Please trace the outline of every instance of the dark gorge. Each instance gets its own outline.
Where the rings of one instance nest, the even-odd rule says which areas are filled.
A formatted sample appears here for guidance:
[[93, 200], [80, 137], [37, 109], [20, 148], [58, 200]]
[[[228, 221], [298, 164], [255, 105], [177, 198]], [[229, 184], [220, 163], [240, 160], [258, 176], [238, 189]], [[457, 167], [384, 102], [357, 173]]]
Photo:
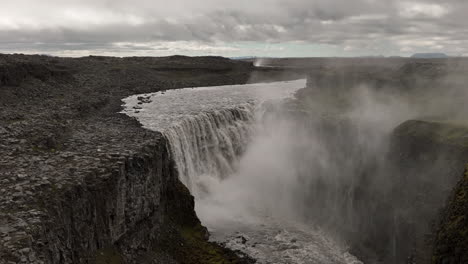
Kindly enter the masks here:
[[[0, 64], [1, 148], [0, 178], [2, 197], [0, 217], [0, 263], [251, 263], [263, 260], [262, 249], [270, 246], [280, 248], [270, 257], [289, 256], [276, 263], [296, 263], [294, 257], [326, 260], [321, 263], [395, 263], [467, 263], [467, 212], [465, 166], [468, 158], [466, 116], [466, 62], [462, 60], [306, 59], [287, 59], [274, 61], [276, 68], [254, 67], [249, 63], [213, 57], [123, 58], [93, 57], [74, 59], [13, 55], [3, 55]], [[291, 87], [291, 94], [270, 96], [288, 84], [271, 84], [275, 89], [266, 89], [246, 97], [229, 94], [230, 99], [214, 105], [197, 97], [223, 98], [230, 87], [218, 87], [219, 94], [191, 91], [188, 97], [191, 104], [210, 107], [184, 110], [171, 107], [163, 116], [160, 109], [152, 110], [162, 121], [153, 127], [148, 123], [152, 105], [164, 107], [158, 100], [172, 95], [171, 89], [297, 79], [307, 76], [307, 85]], [[232, 236], [213, 222], [237, 219], [242, 223], [240, 234]], [[137, 93], [127, 115], [121, 114], [121, 99]], [[264, 237], [277, 239], [270, 245], [255, 235], [255, 231], [276, 234]], [[307, 238], [318, 245], [316, 256], [307, 254]], [[313, 229], [310, 233], [288, 229], [291, 222]], [[209, 229], [213, 229], [212, 236], [222, 238], [208, 242]], [[243, 225], [261, 219], [263, 225]]]

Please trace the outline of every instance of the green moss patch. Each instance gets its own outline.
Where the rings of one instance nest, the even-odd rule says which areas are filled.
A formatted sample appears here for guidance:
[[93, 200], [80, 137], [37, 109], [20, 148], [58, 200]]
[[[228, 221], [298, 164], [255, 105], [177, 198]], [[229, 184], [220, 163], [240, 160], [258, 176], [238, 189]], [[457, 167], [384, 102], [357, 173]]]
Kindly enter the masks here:
[[94, 264], [122, 264], [124, 263], [123, 258], [117, 250], [113, 248], [110, 248], [106, 249], [102, 249], [95, 253], [94, 258]]
[[438, 143], [457, 146], [465, 148], [468, 147], [468, 125], [460, 121], [459, 122], [451, 121], [438, 121], [416, 120], [409, 120], [402, 124], [395, 130], [397, 134], [420, 138], [429, 140]]
[[204, 227], [199, 223], [193, 226], [176, 226], [171, 230], [165, 230], [164, 239], [157, 245], [153, 249], [153, 253], [157, 255], [165, 255], [170, 256], [179, 263], [188, 264], [230, 264], [253, 263], [256, 262], [246, 257], [239, 256], [234, 252], [208, 240], [208, 234], [205, 227]]
[[206, 230], [200, 225], [189, 228], [185, 227], [181, 229], [181, 234], [184, 241], [183, 250], [187, 259], [183, 262], [187, 261], [187, 263], [205, 263], [209, 264], [234, 263], [238, 263], [235, 258], [230, 257], [225, 254], [224, 249], [213, 243], [208, 242], [206, 239]]
[[468, 263], [468, 195], [468, 164], [464, 176], [457, 185], [452, 196], [449, 201], [442, 215], [442, 219], [439, 224], [436, 239], [434, 245], [434, 253], [432, 259], [432, 263], [436, 264], [443, 263]]
[[165, 227], [159, 235], [161, 239], [153, 248], [153, 254], [169, 256], [178, 263], [189, 264], [242, 264], [255, 263], [255, 261], [247, 257], [241, 256], [230, 250], [208, 240], [209, 234], [206, 228], [202, 226], [194, 211], [194, 201], [188, 189], [181, 182], [175, 181], [173, 193], [168, 196], [173, 200], [169, 209], [167, 222], [163, 226]]

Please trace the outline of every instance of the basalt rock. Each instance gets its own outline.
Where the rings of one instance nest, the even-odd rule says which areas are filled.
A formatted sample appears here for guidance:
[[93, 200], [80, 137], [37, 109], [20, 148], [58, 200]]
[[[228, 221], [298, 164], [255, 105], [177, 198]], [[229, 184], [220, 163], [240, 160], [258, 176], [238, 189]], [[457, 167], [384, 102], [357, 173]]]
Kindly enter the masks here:
[[433, 245], [433, 255], [431, 260], [433, 264], [446, 263], [468, 263], [468, 216], [468, 165], [464, 177], [459, 181], [450, 197], [446, 206], [442, 212], [441, 217], [438, 222]]

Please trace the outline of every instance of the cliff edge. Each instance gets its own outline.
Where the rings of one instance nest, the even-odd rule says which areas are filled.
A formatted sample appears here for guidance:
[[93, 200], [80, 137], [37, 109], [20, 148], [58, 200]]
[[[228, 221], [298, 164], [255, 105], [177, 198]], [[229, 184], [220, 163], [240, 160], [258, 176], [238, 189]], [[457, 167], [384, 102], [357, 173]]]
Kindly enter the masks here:
[[0, 55], [0, 263], [221, 263], [249, 263], [249, 259], [244, 259], [216, 244], [207, 242], [208, 233], [200, 223], [194, 211], [193, 197], [179, 181], [165, 138], [161, 134], [143, 129], [136, 120], [119, 113], [123, 98], [136, 93], [144, 93], [176, 88], [246, 83], [254, 70], [250, 64], [217, 57], [204, 57], [194, 58], [179, 56], [156, 58], [119, 58], [103, 57], [61, 58], [44, 56]]

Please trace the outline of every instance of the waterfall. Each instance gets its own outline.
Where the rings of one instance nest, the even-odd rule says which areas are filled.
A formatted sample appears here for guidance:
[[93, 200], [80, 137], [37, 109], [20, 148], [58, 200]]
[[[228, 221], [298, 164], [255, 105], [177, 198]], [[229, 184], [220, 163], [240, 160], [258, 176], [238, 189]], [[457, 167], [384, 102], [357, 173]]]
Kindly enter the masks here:
[[244, 152], [250, 138], [252, 130], [252, 125], [254, 118], [254, 104], [245, 104], [237, 107], [204, 112], [194, 115], [187, 116], [163, 132], [169, 140], [174, 159], [179, 172], [179, 178], [189, 189], [196, 198], [201, 198], [207, 194], [210, 182], [222, 180], [235, 172], [240, 156]]
[[296, 107], [287, 108], [293, 102], [284, 99], [291, 98], [294, 92], [305, 86], [305, 80], [298, 81], [236, 86], [173, 90], [162, 93], [134, 96], [126, 99], [127, 105], [126, 114], [137, 117], [144, 127], [161, 132], [169, 141], [173, 159], [178, 170], [180, 179], [195, 197], [195, 208], [198, 216], [204, 225], [208, 227], [213, 239], [233, 249], [241, 251], [256, 259], [258, 263], [321, 263], [325, 264], [360, 263], [346, 251], [346, 247], [315, 225], [307, 225], [299, 216], [304, 206], [303, 200], [310, 186], [306, 180], [311, 175], [310, 165], [315, 164], [316, 157], [323, 160], [319, 142], [310, 141], [308, 130], [304, 128], [308, 123], [295, 118]]

